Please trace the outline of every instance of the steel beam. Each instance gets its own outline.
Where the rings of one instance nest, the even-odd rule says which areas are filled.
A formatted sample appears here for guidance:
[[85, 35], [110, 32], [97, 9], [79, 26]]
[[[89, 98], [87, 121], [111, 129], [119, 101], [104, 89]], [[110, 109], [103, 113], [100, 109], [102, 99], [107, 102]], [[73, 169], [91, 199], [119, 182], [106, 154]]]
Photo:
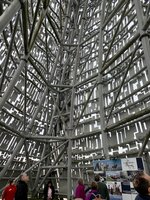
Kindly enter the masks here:
[[[18, 0], [13, 0], [11, 4], [9, 6], [3, 13], [0, 17], [0, 33], [4, 30], [7, 25], [12, 19], [16, 13], [20, 10], [21, 6], [20, 1]], [[25, 3], [25, 0], [24, 1]]]
[[107, 131], [113, 130], [114, 128], [118, 127], [123, 124], [130, 122], [130, 121], [141, 117], [150, 113], [150, 108], [148, 107], [144, 110], [142, 110], [140, 111], [135, 114], [133, 114], [119, 121], [114, 124], [108, 125], [106, 128]]
[[26, 56], [24, 56], [20, 62], [20, 63], [13, 76], [3, 96], [1, 97], [0, 102], [0, 111], [4, 105], [11, 94], [12, 90], [15, 85], [17, 80], [18, 80], [19, 76], [20, 75], [23, 68], [26, 64], [28, 59], [28, 55]]
[[123, 86], [129, 70], [133, 62], [134, 57], [139, 47], [139, 46], [138, 42], [133, 52], [129, 63], [127, 69], [126, 69], [121, 83], [117, 91], [117, 94], [116, 95], [112, 106], [108, 116], [107, 119], [107, 124], [108, 124], [110, 117], [115, 106], [118, 98], [121, 91], [122, 86]]
[[135, 1], [133, 1], [136, 9], [136, 11], [138, 22], [139, 27], [140, 37], [142, 44], [143, 49], [144, 51], [145, 59], [145, 63], [147, 67], [148, 71], [148, 77], [150, 81], [150, 46], [149, 39], [150, 35], [149, 34], [145, 34], [147, 30], [148, 26], [149, 24], [150, 26], [150, 17], [147, 19], [145, 19], [141, 3], [140, 1], [133, 0]]
[[107, 159], [109, 158], [108, 142], [107, 137], [107, 131], [105, 131], [106, 123], [105, 119], [104, 102], [103, 95], [104, 91], [102, 83], [102, 81], [103, 78], [101, 73], [100, 73], [102, 69], [102, 64], [103, 48], [103, 36], [104, 32], [102, 28], [104, 21], [105, 12], [106, 6], [106, 0], [104, 0], [102, 3], [102, 11], [100, 17], [101, 15], [101, 21], [102, 25], [100, 26], [99, 35], [99, 44], [98, 57], [97, 61], [98, 65], [98, 75], [97, 79], [99, 80], [97, 81], [101, 83], [101, 84], [98, 85], [98, 93], [100, 109], [100, 119], [101, 125], [102, 141], [104, 157]]
[[[40, 182], [37, 188], [36, 187], [36, 192], [38, 192], [41, 187], [44, 183], [46, 179], [50, 174], [50, 173], [52, 170], [51, 166], [46, 173], [42, 181], [40, 181]], [[58, 156], [54, 162], [52, 166], [55, 166], [63, 155], [63, 154], [66, 150], [67, 146], [66, 143], [63, 148], [60, 152]]]
[[22, 139], [20, 139], [19, 143], [17, 145], [17, 147], [16, 147], [11, 155], [8, 160], [4, 167], [0, 172], [0, 178], [1, 176], [0, 180], [4, 175], [5, 173], [8, 169], [14, 158], [18, 153], [23, 145], [25, 140], [23, 137]]
[[4, 67], [2, 68], [4, 68], [2, 77], [0, 81], [0, 92], [2, 90], [3, 82], [4, 82], [4, 78], [6, 75], [7, 67], [9, 60], [9, 59], [11, 55], [13, 44], [15, 36], [17, 29], [19, 18], [19, 13], [18, 15], [15, 22], [14, 29], [12, 33], [10, 44], [8, 48], [8, 52], [4, 63]]

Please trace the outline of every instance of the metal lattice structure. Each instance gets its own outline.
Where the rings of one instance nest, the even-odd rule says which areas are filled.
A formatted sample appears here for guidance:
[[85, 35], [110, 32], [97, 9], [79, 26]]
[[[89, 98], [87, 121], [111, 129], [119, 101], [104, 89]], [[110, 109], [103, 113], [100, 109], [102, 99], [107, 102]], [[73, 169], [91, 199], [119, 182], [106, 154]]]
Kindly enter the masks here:
[[0, 113], [0, 184], [3, 189], [9, 177], [16, 178], [23, 170], [30, 173], [30, 189], [35, 195], [49, 177], [55, 182], [60, 194], [67, 195], [68, 200], [71, 196], [75, 181], [81, 176], [88, 180], [88, 173], [92, 168], [92, 159], [98, 159], [140, 156], [145, 156], [148, 163], [150, 127], [149, 119], [150, 115], [150, 94], [149, 90], [150, 72], [150, 2], [145, 0], [29, 0], [0, 0], [0, 7]]

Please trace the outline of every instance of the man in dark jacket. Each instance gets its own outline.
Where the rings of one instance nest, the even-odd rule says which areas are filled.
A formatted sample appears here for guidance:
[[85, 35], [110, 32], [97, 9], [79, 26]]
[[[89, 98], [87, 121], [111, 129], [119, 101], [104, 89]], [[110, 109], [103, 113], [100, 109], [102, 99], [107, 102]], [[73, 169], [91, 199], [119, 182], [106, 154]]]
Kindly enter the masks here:
[[138, 172], [135, 176], [133, 180], [133, 185], [135, 189], [139, 194], [136, 196], [135, 200], [150, 200], [150, 176], [144, 172], [143, 171], [139, 171], [141, 172]]
[[17, 190], [15, 196], [15, 200], [27, 200], [28, 198], [28, 187], [27, 182], [29, 181], [29, 177], [26, 173], [22, 173], [20, 177], [20, 179], [17, 184]]
[[98, 192], [102, 197], [103, 198], [107, 200], [109, 200], [110, 199], [108, 190], [106, 184], [102, 182], [100, 182], [100, 176], [98, 175], [95, 176], [95, 180], [97, 183], [97, 188]]

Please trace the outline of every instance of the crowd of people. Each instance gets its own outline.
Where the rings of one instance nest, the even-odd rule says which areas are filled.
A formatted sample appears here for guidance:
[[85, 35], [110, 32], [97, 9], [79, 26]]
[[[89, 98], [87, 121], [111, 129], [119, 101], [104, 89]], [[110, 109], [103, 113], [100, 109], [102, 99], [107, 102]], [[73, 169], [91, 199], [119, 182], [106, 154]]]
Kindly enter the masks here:
[[[106, 184], [100, 181], [100, 177], [99, 176], [95, 176], [95, 181], [92, 181], [91, 185], [89, 188], [85, 189], [85, 187], [83, 183], [83, 179], [79, 179], [77, 187], [76, 187], [74, 195], [75, 199], [76, 200], [110, 200], [109, 191], [109, 190], [106, 185]], [[150, 200], [150, 176], [146, 173], [142, 171], [141, 171], [137, 173], [136, 174], [133, 178], [133, 184], [134, 188], [138, 193], [136, 197], [135, 196], [135, 200]]]
[[9, 184], [4, 190], [2, 194], [2, 200], [27, 200], [28, 198], [28, 186], [27, 184], [29, 180], [29, 176], [26, 173], [22, 173], [20, 176], [20, 178], [17, 184], [18, 185], [15, 185], [13, 180], [9, 180]]
[[83, 179], [80, 178], [78, 181], [78, 184], [76, 188], [75, 189], [74, 196], [75, 200], [91, 200], [96, 199], [101, 200], [103, 199], [110, 200], [109, 195], [109, 194], [106, 184], [100, 181], [100, 178], [98, 174], [96, 177], [95, 175], [95, 180], [91, 182], [90, 187], [86, 188], [85, 187], [84, 182], [83, 184]]
[[[92, 180], [90, 187], [86, 188], [85, 187], [84, 183], [82, 178], [80, 178], [74, 192], [74, 199], [77, 200], [110, 200], [109, 193], [108, 189], [105, 183], [100, 181], [100, 177], [98, 174], [93, 182]], [[26, 173], [22, 173], [18, 182], [15, 186], [13, 180], [9, 180], [9, 185], [5, 187], [5, 188], [2, 194], [2, 200], [28, 200], [28, 185], [29, 177]], [[140, 171], [134, 176], [133, 181], [133, 185], [138, 194], [135, 199], [136, 200], [150, 200], [150, 176], [144, 172]], [[45, 185], [43, 196], [44, 196], [44, 200], [53, 200], [55, 191], [54, 187], [51, 181], [50, 181]]]
[[[22, 173], [20, 176], [19, 180], [15, 186], [15, 184], [13, 180], [9, 180], [9, 185], [4, 188], [2, 195], [2, 200], [28, 200], [28, 187], [29, 177], [26, 173]], [[48, 182], [45, 187], [44, 190], [43, 194], [44, 200], [53, 200], [54, 198], [54, 194], [55, 192], [54, 187], [51, 181], [48, 181]]]

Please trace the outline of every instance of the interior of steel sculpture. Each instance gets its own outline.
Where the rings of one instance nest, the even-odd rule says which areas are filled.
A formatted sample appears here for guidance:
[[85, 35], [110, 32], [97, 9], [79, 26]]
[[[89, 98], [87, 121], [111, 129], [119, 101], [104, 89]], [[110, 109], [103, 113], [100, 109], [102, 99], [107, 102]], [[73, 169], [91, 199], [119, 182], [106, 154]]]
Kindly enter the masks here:
[[2, 190], [10, 177], [17, 180], [21, 172], [27, 172], [30, 177], [30, 194], [35, 195], [42, 191], [44, 184], [50, 177], [58, 191], [58, 195], [66, 196], [69, 200], [72, 196], [72, 191], [76, 182], [79, 177], [83, 177], [87, 182], [93, 169], [92, 160], [140, 157], [144, 159], [149, 170], [150, 124], [150, 40], [150, 0], [144, 0], [18, 0], [0, 0], [0, 7], [0, 190]]

